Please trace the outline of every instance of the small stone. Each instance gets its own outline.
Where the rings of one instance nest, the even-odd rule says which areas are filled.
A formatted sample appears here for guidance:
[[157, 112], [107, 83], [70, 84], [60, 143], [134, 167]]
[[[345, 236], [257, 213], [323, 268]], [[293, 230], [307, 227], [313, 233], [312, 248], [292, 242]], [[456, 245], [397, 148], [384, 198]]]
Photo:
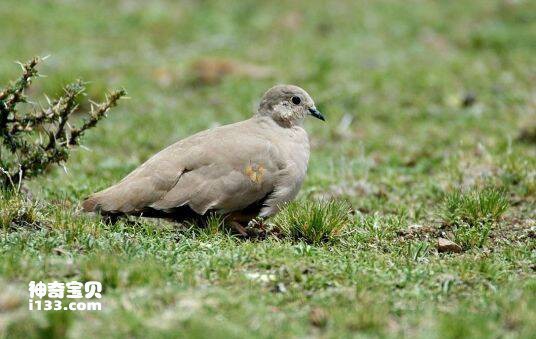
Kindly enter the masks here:
[[462, 247], [459, 245], [447, 239], [443, 238], [438, 238], [437, 244], [438, 252], [451, 253], [458, 253], [462, 252]]

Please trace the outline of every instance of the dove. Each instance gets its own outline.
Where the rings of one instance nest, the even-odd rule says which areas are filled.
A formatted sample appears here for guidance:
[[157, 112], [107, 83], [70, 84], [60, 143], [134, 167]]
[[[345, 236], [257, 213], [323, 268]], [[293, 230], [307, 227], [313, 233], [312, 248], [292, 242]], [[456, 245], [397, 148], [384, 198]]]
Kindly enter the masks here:
[[294, 85], [275, 85], [264, 94], [254, 115], [247, 120], [206, 130], [180, 140], [154, 155], [116, 184], [90, 196], [83, 201], [82, 208], [84, 212], [95, 212], [111, 217], [130, 215], [173, 219], [179, 221], [203, 218], [214, 212], [238, 222], [249, 222], [257, 218], [264, 219], [275, 215], [283, 204], [296, 198], [306, 175], [310, 152], [308, 134], [302, 126], [307, 115], [325, 120], [306, 91]]

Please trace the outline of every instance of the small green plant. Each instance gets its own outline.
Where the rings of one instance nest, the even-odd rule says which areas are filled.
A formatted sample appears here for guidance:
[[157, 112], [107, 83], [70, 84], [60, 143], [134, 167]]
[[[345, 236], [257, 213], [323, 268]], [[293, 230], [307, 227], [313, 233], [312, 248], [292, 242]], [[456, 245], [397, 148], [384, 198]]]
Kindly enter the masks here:
[[425, 242], [419, 242], [411, 243], [413, 242], [408, 242], [405, 249], [405, 253], [404, 253], [408, 260], [408, 261], [412, 261], [417, 262], [423, 260], [423, 258], [425, 258], [428, 253], [430, 249], [430, 247], [429, 243]]
[[12, 230], [21, 227], [40, 227], [42, 216], [41, 212], [42, 208], [38, 208], [37, 203], [31, 201], [25, 196], [17, 192], [4, 191], [0, 191], [0, 229], [7, 230]]
[[111, 107], [115, 106], [120, 98], [126, 95], [125, 90], [112, 91], [102, 103], [91, 103], [91, 109], [87, 117], [77, 128], [70, 119], [74, 112], [78, 110], [78, 100], [85, 92], [85, 83], [80, 80], [65, 86], [63, 95], [54, 100], [48, 100], [48, 105], [44, 107], [36, 105], [28, 112], [23, 113], [19, 110], [21, 105], [30, 103], [25, 93], [30, 86], [33, 79], [39, 77], [37, 66], [41, 62], [41, 58], [35, 58], [22, 65], [22, 74], [19, 79], [0, 90], [0, 187], [7, 188], [17, 188], [23, 180], [40, 175], [51, 165], [64, 163], [68, 159], [70, 150], [79, 144], [81, 136], [89, 129], [94, 127], [104, 117]]
[[479, 248], [483, 246], [488, 238], [490, 232], [492, 227], [492, 224], [488, 222], [473, 226], [469, 226], [465, 224], [458, 225], [453, 228], [454, 242], [458, 244], [465, 250], [472, 248]]
[[310, 243], [317, 244], [326, 241], [331, 241], [342, 235], [347, 227], [352, 224], [351, 206], [346, 201], [334, 200], [322, 201], [324, 200], [312, 200], [314, 201], [294, 202], [286, 204], [281, 212], [274, 218], [274, 223], [284, 236], [298, 240], [303, 240]]
[[458, 190], [446, 195], [443, 210], [441, 214], [444, 224], [450, 227], [454, 234], [454, 241], [466, 249], [474, 247], [481, 247], [487, 239], [494, 223], [497, 222], [509, 207], [509, 203], [503, 192], [494, 188], [485, 188], [485, 190], [465, 192]]
[[215, 235], [220, 233], [225, 230], [225, 219], [222, 215], [214, 213], [212, 213], [208, 218], [206, 221], [206, 226], [202, 229], [204, 233], [211, 235]]
[[501, 180], [498, 182], [510, 191], [522, 197], [527, 197], [536, 196], [536, 173], [533, 168], [536, 168], [536, 158], [524, 157], [516, 152], [513, 152], [497, 160], [500, 164], [501, 170], [499, 178]]
[[497, 221], [504, 213], [508, 209], [509, 203], [503, 192], [494, 188], [487, 188], [481, 191], [477, 191], [465, 192], [458, 190], [448, 194], [444, 200], [444, 209], [442, 213], [443, 221], [448, 225], [468, 224], [470, 226], [475, 226], [482, 223]]

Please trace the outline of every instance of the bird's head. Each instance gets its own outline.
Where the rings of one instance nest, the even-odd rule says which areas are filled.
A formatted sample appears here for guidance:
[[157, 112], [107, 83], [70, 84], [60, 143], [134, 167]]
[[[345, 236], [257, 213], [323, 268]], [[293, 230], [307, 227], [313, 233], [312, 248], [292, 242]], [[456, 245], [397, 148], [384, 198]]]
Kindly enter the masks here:
[[258, 115], [271, 117], [275, 121], [281, 125], [289, 127], [296, 125], [301, 125], [306, 116], [310, 115], [321, 120], [325, 120], [324, 116], [316, 109], [314, 102], [308, 93], [299, 87], [291, 85], [276, 85], [268, 90], [263, 96], [258, 109]]

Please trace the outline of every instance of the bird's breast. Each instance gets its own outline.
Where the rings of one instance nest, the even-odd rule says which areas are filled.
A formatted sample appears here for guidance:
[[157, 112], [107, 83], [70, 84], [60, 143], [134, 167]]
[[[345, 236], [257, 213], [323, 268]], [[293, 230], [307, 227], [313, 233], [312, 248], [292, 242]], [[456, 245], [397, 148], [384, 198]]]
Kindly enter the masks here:
[[297, 178], [296, 178], [300, 183], [304, 178], [307, 170], [309, 157], [310, 153], [310, 149], [309, 142], [307, 134], [304, 130], [300, 128], [299, 130], [293, 131], [289, 138], [286, 142], [284, 146], [284, 150], [286, 162], [286, 167], [291, 168]]

